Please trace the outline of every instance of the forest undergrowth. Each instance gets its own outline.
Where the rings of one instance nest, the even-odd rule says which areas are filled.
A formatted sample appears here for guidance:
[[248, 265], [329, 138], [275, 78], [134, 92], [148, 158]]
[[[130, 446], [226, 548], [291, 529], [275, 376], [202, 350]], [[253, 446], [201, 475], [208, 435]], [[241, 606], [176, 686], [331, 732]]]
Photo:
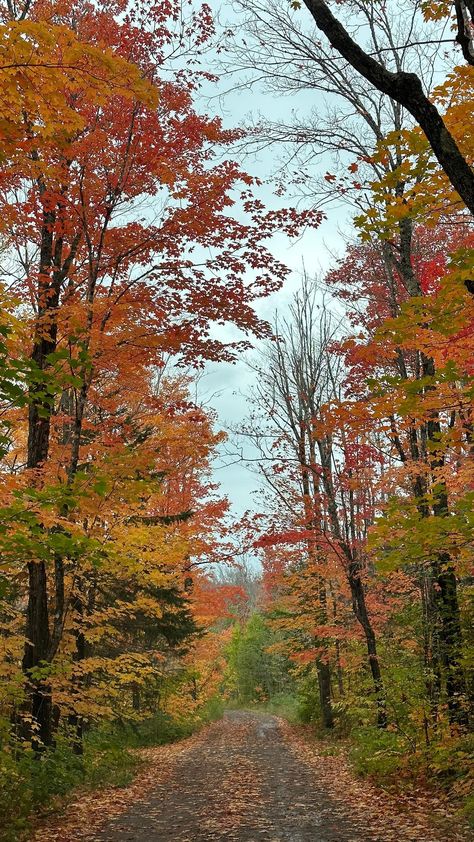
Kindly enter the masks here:
[[[462, 731], [453, 734], [445, 725], [427, 744], [423, 721], [412, 716], [418, 702], [417, 689], [413, 680], [416, 670], [414, 663], [384, 665], [391, 688], [398, 686], [398, 694], [389, 698], [390, 726], [381, 730], [374, 721], [374, 702], [367, 676], [360, 668], [352, 673], [352, 683], [338, 700], [334, 699], [335, 721], [331, 729], [324, 726], [319, 700], [317, 670], [313, 664], [297, 666], [282, 654], [285, 650], [285, 637], [276, 626], [271, 611], [266, 614], [254, 614], [241, 626], [236, 627], [227, 651], [228, 658], [225, 676], [229, 707], [262, 711], [281, 717], [291, 725], [302, 741], [315, 746], [320, 756], [338, 756], [345, 761], [355, 778], [365, 779], [388, 793], [423, 799], [457, 814], [474, 828], [473, 775], [474, 738]], [[361, 653], [352, 652], [356, 664]]]
[[65, 811], [71, 798], [80, 798], [82, 794], [106, 788], [127, 788], [139, 772], [148, 762], [145, 749], [174, 743], [186, 739], [210, 722], [221, 717], [224, 709], [221, 701], [212, 698], [194, 717], [183, 720], [160, 712], [140, 722], [120, 721], [93, 728], [84, 735], [83, 755], [74, 754], [70, 739], [59, 740], [53, 748], [38, 759], [33, 752], [24, 752], [9, 763], [6, 757], [2, 756], [0, 787], [2, 798], [0, 806], [0, 841], [5, 842], [18, 842], [29, 837], [36, 824]]

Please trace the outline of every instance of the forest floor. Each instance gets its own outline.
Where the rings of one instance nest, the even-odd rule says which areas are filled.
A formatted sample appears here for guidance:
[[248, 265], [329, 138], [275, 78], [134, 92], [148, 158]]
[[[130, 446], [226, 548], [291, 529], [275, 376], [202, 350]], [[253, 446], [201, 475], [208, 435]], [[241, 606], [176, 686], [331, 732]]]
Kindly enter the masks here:
[[404, 796], [390, 794], [354, 777], [343, 756], [327, 756], [324, 744], [308, 739], [303, 730], [291, 726], [277, 717], [253, 712], [232, 711], [187, 740], [169, 746], [142, 750], [145, 763], [130, 787], [104, 790], [79, 796], [69, 804], [65, 816], [46, 819], [31, 837], [36, 842], [194, 842], [219, 840], [233, 842], [401, 842], [467, 842], [474, 836], [454, 820], [444, 800], [416, 791]]

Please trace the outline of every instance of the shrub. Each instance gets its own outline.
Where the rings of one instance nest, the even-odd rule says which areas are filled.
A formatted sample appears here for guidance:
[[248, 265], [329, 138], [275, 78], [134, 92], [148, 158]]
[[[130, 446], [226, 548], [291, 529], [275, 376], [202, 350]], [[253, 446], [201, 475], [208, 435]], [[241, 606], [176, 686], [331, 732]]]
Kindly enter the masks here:
[[103, 785], [125, 786], [131, 781], [135, 770], [140, 761], [129, 749], [169, 743], [187, 737], [201, 724], [222, 715], [222, 703], [217, 699], [208, 701], [195, 720], [180, 721], [160, 712], [140, 723], [121, 721], [102, 725], [89, 731], [84, 738], [84, 755], [76, 756], [65, 736], [58, 735], [55, 748], [47, 751], [37, 758], [29, 748], [18, 748], [14, 751], [7, 743], [0, 752], [0, 842], [19, 842], [28, 832], [30, 815], [52, 809], [58, 801], [78, 786], [93, 788]]
[[353, 742], [349, 756], [357, 773], [364, 776], [372, 776], [382, 781], [392, 775], [403, 766], [406, 755], [406, 744], [402, 737], [396, 732], [382, 730], [368, 726], [352, 733]]

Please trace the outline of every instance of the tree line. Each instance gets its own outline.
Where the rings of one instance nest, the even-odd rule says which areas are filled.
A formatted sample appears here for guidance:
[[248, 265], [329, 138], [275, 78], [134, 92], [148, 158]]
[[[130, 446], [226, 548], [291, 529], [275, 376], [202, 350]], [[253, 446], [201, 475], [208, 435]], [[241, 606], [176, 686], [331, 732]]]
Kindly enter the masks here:
[[[412, 746], [464, 752], [472, 713], [471, 571], [473, 422], [472, 415], [473, 172], [472, 13], [470, 2], [384, 5], [365, 0], [337, 4], [336, 16], [325, 2], [239, 1], [238, 21], [217, 34], [209, 7], [191, 7], [185, 19], [179, 4], [7, 2], [1, 6], [0, 236], [1, 246], [0, 394], [1, 412], [0, 586], [2, 759], [10, 779], [23, 757], [52, 757], [63, 738], [78, 757], [91, 724], [105, 719], [134, 721], [171, 708], [189, 717], [226, 684], [226, 665], [241, 698], [285, 692], [307, 679], [324, 728], [331, 730], [343, 720], [367, 724]], [[231, 628], [245, 586], [214, 577], [208, 566], [232, 554], [226, 502], [218, 496], [209, 468], [221, 438], [212, 413], [192, 399], [195, 371], [207, 361], [233, 361], [256, 340], [260, 342], [252, 413], [244, 432], [260, 453], [259, 468], [267, 486], [257, 517], [241, 524], [246, 542], [261, 554], [263, 567], [259, 610], [266, 613], [238, 640]], [[255, 314], [254, 301], [279, 289], [289, 272], [268, 246], [274, 233], [294, 237], [321, 224], [327, 205], [350, 207], [353, 227], [341, 240], [344, 252], [323, 277], [306, 276], [288, 311], [269, 325]], [[262, 84], [278, 95], [304, 91], [314, 103], [306, 116], [260, 118], [251, 126], [230, 130], [196, 104], [216, 69], [215, 42], [220, 61], [245, 85]], [[258, 181], [234, 159], [248, 149], [270, 148], [280, 160], [277, 190], [296, 195], [298, 207], [268, 211], [261, 202]], [[216, 338], [215, 323], [238, 327], [242, 339], [229, 343]], [[263, 672], [260, 685], [238, 678], [244, 666]]]

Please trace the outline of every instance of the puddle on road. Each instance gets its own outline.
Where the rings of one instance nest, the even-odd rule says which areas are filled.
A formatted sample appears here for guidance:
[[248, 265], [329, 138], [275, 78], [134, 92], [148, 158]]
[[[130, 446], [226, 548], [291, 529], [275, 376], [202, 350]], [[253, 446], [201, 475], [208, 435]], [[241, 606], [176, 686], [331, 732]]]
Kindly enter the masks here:
[[273, 737], [278, 728], [278, 724], [276, 722], [268, 721], [257, 724], [257, 737], [262, 738], [271, 736]]

